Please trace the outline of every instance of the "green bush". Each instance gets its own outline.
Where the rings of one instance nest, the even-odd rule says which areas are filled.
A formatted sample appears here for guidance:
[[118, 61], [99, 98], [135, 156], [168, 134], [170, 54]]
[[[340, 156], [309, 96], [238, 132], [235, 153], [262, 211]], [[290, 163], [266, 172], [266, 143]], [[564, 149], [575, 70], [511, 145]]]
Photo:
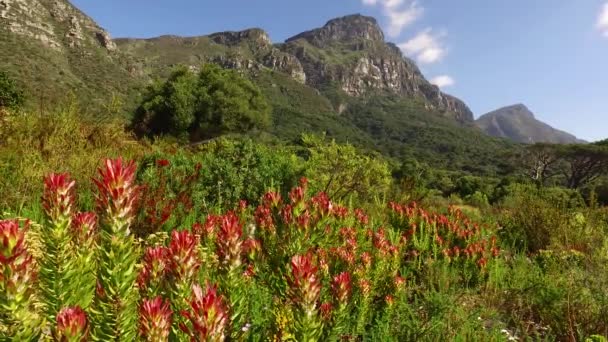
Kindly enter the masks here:
[[25, 100], [25, 96], [23, 91], [21, 90], [13, 79], [9, 78], [8, 74], [0, 70], [0, 109], [4, 108], [13, 109], [13, 110], [23, 106]]

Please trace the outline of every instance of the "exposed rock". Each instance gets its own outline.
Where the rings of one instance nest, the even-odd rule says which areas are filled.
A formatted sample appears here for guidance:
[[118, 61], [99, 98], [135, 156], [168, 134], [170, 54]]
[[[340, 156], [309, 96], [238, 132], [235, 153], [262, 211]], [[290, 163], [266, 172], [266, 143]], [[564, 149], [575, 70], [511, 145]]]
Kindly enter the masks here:
[[347, 41], [359, 39], [363, 39], [377, 41], [384, 41], [384, 35], [375, 18], [360, 15], [356, 14], [330, 20], [321, 28], [316, 29], [301, 33], [287, 40], [289, 42], [301, 39], [305, 39], [311, 44], [318, 47], [323, 47], [327, 44], [333, 41]]
[[280, 71], [289, 74], [292, 78], [301, 83], [306, 83], [306, 75], [302, 66], [298, 59], [294, 56], [289, 54], [284, 53], [274, 48], [269, 54], [263, 57], [262, 61], [263, 65], [274, 70]]
[[103, 31], [100, 31], [95, 34], [97, 39], [101, 45], [109, 51], [115, 51], [117, 48], [116, 44], [113, 42], [110, 36], [107, 32]]
[[266, 48], [271, 46], [272, 42], [268, 34], [264, 30], [257, 28], [250, 29], [236, 32], [232, 31], [222, 32], [209, 35], [209, 38], [213, 41], [218, 44], [226, 45], [230, 46], [237, 45], [245, 41], [252, 42], [256, 44], [261, 48]]

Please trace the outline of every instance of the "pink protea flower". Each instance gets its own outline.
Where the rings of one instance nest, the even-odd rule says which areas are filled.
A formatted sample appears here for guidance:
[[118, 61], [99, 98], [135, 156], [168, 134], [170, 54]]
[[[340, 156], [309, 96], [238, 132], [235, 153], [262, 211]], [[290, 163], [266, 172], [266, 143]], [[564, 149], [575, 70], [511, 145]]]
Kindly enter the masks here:
[[57, 314], [56, 323], [57, 323], [55, 335], [57, 341], [67, 342], [78, 341], [86, 341], [88, 333], [88, 326], [86, 313], [79, 307], [68, 307], [63, 309]]
[[242, 239], [243, 229], [238, 217], [232, 212], [228, 212], [222, 219], [220, 228], [216, 242], [218, 255], [223, 265], [229, 269], [233, 269], [241, 265], [242, 246], [243, 242]]
[[291, 260], [291, 275], [287, 279], [289, 287], [288, 292], [293, 302], [301, 306], [308, 316], [312, 316], [315, 310], [316, 303], [320, 296], [321, 286], [317, 268], [313, 262], [313, 258], [311, 253], [306, 253], [308, 254], [294, 256]]
[[97, 217], [95, 213], [91, 212], [83, 212], [75, 214], [72, 220], [71, 230], [73, 238], [81, 245], [89, 243], [96, 233], [97, 227]]
[[197, 249], [198, 242], [196, 236], [188, 230], [178, 231], [174, 230], [171, 234], [171, 241], [169, 245], [169, 269], [171, 273], [175, 278], [188, 281], [194, 279], [201, 264]]
[[167, 341], [169, 337], [171, 327], [172, 313], [169, 300], [163, 300], [160, 296], [153, 299], [144, 299], [140, 307], [139, 328], [140, 336], [146, 341]]
[[200, 286], [197, 284], [192, 287], [193, 292], [193, 296], [190, 301], [190, 310], [181, 312], [182, 316], [190, 322], [190, 328], [185, 324], [181, 324], [180, 327], [185, 333], [189, 334], [193, 341], [221, 341], [225, 340], [229, 317], [226, 305], [222, 297], [218, 295], [216, 287], [207, 284], [204, 293]]
[[44, 189], [42, 199], [42, 204], [46, 214], [51, 221], [55, 223], [69, 221], [71, 216], [75, 199], [75, 183], [67, 173], [59, 174], [52, 173], [44, 178]]
[[168, 263], [169, 249], [163, 246], [159, 246], [157, 247], [149, 247], [145, 250], [143, 258], [143, 267], [139, 274], [137, 282], [140, 288], [144, 289], [150, 286], [153, 281], [158, 285], [162, 282], [168, 268]]
[[136, 165], [133, 161], [125, 162], [120, 158], [113, 160], [107, 159], [104, 163], [104, 167], [99, 169], [99, 179], [93, 179], [99, 191], [96, 199], [98, 212], [103, 214], [104, 220], [115, 223], [120, 222], [123, 226], [126, 225], [126, 235], [130, 233], [128, 227], [135, 215], [137, 203], [140, 199], [141, 187], [135, 184], [135, 177]]
[[350, 274], [347, 272], [343, 272], [333, 277], [331, 284], [331, 286], [334, 297], [340, 305], [345, 305], [350, 297], [352, 289], [351, 278]]

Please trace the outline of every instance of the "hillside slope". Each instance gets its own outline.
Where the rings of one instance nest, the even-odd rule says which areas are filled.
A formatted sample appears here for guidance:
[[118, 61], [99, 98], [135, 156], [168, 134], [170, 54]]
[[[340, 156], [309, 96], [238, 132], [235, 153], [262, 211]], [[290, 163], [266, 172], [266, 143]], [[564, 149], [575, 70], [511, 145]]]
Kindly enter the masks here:
[[531, 111], [524, 104], [518, 104], [510, 106], [504, 107], [483, 115], [474, 122], [479, 128], [490, 136], [506, 138], [514, 141], [528, 144], [544, 142], [545, 143], [567, 144], [574, 143], [582, 143], [583, 141], [568, 133], [554, 128], [547, 124], [536, 119]]

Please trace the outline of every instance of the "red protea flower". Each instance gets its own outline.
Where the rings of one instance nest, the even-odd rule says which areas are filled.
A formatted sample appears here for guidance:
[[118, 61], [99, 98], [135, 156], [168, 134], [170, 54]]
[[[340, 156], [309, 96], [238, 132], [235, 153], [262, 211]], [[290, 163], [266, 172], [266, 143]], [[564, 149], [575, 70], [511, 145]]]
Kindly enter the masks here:
[[333, 205], [329, 198], [327, 194], [323, 192], [321, 192], [311, 199], [313, 206], [323, 217], [327, 216], [332, 213], [333, 209]]
[[70, 307], [62, 309], [57, 315], [56, 322], [57, 323], [55, 335], [57, 341], [67, 342], [78, 341], [86, 341], [88, 333], [87, 315], [80, 307], [76, 306], [77, 307]]
[[332, 305], [330, 302], [326, 302], [320, 305], [320, 309], [321, 317], [324, 319], [322, 320], [328, 321], [331, 319], [332, 311], [333, 310]]
[[159, 246], [157, 247], [149, 247], [145, 250], [143, 258], [143, 267], [139, 275], [137, 282], [141, 289], [149, 287], [153, 281], [158, 285], [164, 280], [164, 277], [168, 268], [169, 258], [168, 260], [169, 253], [169, 249], [163, 246]]
[[242, 246], [243, 242], [241, 238], [243, 233], [243, 229], [238, 217], [233, 212], [229, 212], [222, 217], [221, 225], [216, 242], [218, 255], [223, 265], [229, 269], [233, 269], [241, 265]]
[[71, 180], [70, 175], [66, 173], [62, 174], [55, 174], [53, 173], [44, 178], [44, 189], [42, 199], [42, 204], [46, 214], [51, 221], [57, 223], [61, 221], [68, 221], [71, 216], [73, 207], [75, 200], [75, 181]]
[[405, 289], [406, 283], [406, 279], [400, 276], [396, 276], [394, 279], [394, 284], [397, 291], [400, 291]]
[[[96, 199], [98, 212], [103, 214], [103, 218], [111, 222], [120, 222], [123, 226], [128, 226], [133, 219], [136, 212], [136, 205], [140, 197], [141, 188], [135, 184], [135, 177], [136, 165], [133, 161], [125, 162], [120, 158], [113, 160], [109, 159], [105, 160], [104, 167], [99, 169], [100, 178], [93, 180], [97, 186], [99, 191]], [[126, 227], [126, 235], [130, 233], [128, 227]]]
[[299, 186], [292, 189], [289, 195], [292, 204], [296, 206], [304, 200], [305, 190], [305, 189], [300, 186]]
[[263, 197], [263, 202], [264, 206], [271, 208], [273, 208], [277, 207], [281, 204], [282, 200], [280, 193], [271, 191], [266, 193]]
[[385, 301], [388, 306], [391, 307], [394, 305], [394, 297], [391, 295], [386, 295], [385, 297]]
[[258, 206], [258, 207], [255, 212], [255, 220], [257, 225], [263, 229], [271, 230], [274, 229], [274, 222], [271, 210], [268, 207], [264, 206]]
[[313, 258], [311, 252], [304, 255], [296, 255], [291, 260], [291, 275], [287, 279], [289, 287], [288, 291], [292, 301], [301, 306], [308, 316], [312, 316], [315, 310], [316, 303], [320, 296], [321, 286], [319, 277], [317, 273], [318, 269], [313, 262]]
[[178, 231], [174, 230], [171, 234], [171, 241], [169, 245], [169, 269], [174, 278], [181, 280], [189, 281], [194, 279], [201, 264], [197, 248], [198, 241], [195, 235], [188, 230]]
[[229, 318], [226, 305], [222, 297], [218, 295], [216, 287], [207, 284], [204, 292], [198, 284], [193, 286], [193, 296], [190, 301], [190, 311], [182, 311], [181, 315], [189, 321], [190, 327], [185, 324], [181, 324], [180, 327], [185, 333], [189, 334], [193, 341], [223, 341], [226, 336], [226, 332]]
[[72, 220], [71, 232], [74, 239], [76, 241], [81, 245], [89, 243], [96, 233], [97, 227], [97, 215], [92, 212], [83, 212], [75, 214]]
[[4, 292], [0, 297], [8, 298], [12, 300], [11, 305], [20, 305], [20, 302], [28, 300], [31, 289], [31, 285], [34, 281], [35, 275], [35, 271], [33, 267], [33, 257], [28, 253], [25, 238], [25, 231], [28, 227], [28, 223], [21, 229], [18, 220], [0, 220], [0, 288]]
[[372, 263], [372, 257], [370, 253], [368, 252], [363, 252], [360, 257], [362, 262], [365, 267], [366, 268], [370, 268]]
[[261, 243], [259, 240], [249, 237], [251, 238], [246, 239], [243, 244], [243, 252], [248, 256], [250, 260], [254, 259], [257, 253], [261, 251]]
[[347, 272], [343, 272], [334, 277], [331, 284], [332, 290], [334, 297], [340, 305], [345, 305], [350, 297], [352, 289], [351, 278], [350, 274]]
[[366, 225], [369, 223], [369, 219], [368, 217], [363, 210], [358, 208], [359, 209], [355, 209], [354, 213], [356, 218], [361, 224]]
[[169, 337], [171, 326], [172, 311], [168, 300], [163, 300], [160, 296], [153, 299], [144, 299], [140, 307], [139, 328], [140, 336], [146, 341], [167, 341]]
[[25, 230], [27, 227], [21, 230], [18, 220], [0, 220], [0, 264], [6, 265], [14, 261], [18, 258], [27, 254], [25, 243]]
[[343, 206], [337, 206], [333, 209], [333, 213], [336, 218], [341, 219], [345, 219], [349, 212], [347, 208]]
[[306, 210], [296, 218], [297, 224], [298, 227], [302, 230], [307, 230], [310, 226], [310, 222], [311, 218], [310, 213], [308, 210]]

